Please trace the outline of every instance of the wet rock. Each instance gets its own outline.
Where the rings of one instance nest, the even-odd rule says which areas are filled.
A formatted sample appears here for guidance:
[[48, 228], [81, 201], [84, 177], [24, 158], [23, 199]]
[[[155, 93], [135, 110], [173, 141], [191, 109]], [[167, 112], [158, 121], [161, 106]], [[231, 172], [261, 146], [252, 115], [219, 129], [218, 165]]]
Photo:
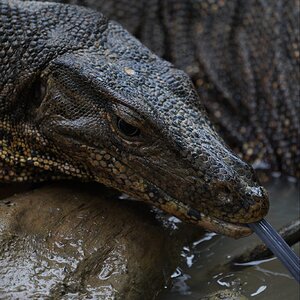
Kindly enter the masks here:
[[87, 184], [67, 184], [63, 183], [43, 187], [25, 194], [20, 194], [0, 201], [0, 299], [52, 298], [50, 299], [152, 299], [166, 283], [166, 280], [174, 269], [183, 244], [201, 234], [198, 229], [184, 226], [180, 229], [174, 229], [177, 225], [163, 221], [144, 204], [133, 201], [117, 199], [116, 193], [95, 185]]

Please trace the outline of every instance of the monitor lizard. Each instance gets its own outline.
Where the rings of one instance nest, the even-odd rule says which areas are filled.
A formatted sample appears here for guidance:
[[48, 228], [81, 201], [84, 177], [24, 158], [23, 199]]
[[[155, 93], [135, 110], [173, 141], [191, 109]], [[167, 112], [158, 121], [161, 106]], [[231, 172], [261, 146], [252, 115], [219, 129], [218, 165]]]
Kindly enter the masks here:
[[210, 230], [234, 237], [248, 236], [252, 231], [244, 225], [262, 219], [268, 211], [268, 198], [266, 190], [259, 183], [252, 167], [237, 156], [216, 132], [208, 118], [204, 107], [192, 82], [186, 73], [154, 54], [116, 22], [107, 20], [100, 12], [75, 6], [44, 2], [23, 2], [15, 0], [0, 0], [0, 182], [38, 181], [63, 178], [77, 178], [99, 182], [124, 192], [133, 197], [158, 207], [185, 220], [202, 226]]

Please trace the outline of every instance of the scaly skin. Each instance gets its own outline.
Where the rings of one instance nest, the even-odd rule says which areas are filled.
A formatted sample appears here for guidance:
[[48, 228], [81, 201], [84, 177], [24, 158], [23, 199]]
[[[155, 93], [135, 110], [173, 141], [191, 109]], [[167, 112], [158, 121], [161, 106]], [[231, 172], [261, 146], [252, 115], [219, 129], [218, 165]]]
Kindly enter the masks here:
[[300, 149], [299, 145], [300, 133], [300, 102], [299, 98], [300, 66], [300, 39], [299, 25], [300, 4], [299, 0], [255, 0], [247, 1], [233, 0], [227, 1], [219, 0], [67, 0], [65, 1], [88, 6], [94, 9], [99, 9], [108, 17], [118, 21], [128, 30], [159, 56], [171, 62], [178, 68], [183, 70], [191, 77], [212, 121], [231, 148], [248, 162], [257, 167], [300, 178]]
[[152, 204], [187, 221], [195, 223], [211, 230], [235, 237], [246, 236], [252, 232], [240, 223], [254, 222], [264, 217], [268, 209], [268, 198], [264, 189], [257, 183], [253, 170], [229, 149], [211, 126], [192, 83], [187, 75], [152, 53], [115, 22], [107, 21], [100, 13], [74, 6], [46, 3], [10, 1], [0, 0], [0, 182], [33, 181], [64, 177], [76, 177], [94, 180], [124, 192], [136, 198]]

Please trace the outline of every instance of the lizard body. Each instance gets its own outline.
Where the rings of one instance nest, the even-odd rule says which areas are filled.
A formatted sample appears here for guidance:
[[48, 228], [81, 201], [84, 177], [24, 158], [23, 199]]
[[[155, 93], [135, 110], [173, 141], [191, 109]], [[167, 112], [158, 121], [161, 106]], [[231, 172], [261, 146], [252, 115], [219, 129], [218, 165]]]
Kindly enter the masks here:
[[91, 10], [74, 6], [50, 3], [12, 1], [0, 0], [0, 11], [0, 182], [30, 180], [43, 180], [62, 177], [78, 177], [96, 181], [125, 192], [134, 197], [154, 205], [185, 220], [201, 225], [208, 229], [236, 237], [247, 235], [252, 231], [240, 224], [258, 221], [268, 212], [268, 200], [266, 192], [257, 182], [252, 168], [230, 150], [212, 127], [192, 83], [186, 74], [152, 53], [118, 24], [108, 20], [101, 14]]

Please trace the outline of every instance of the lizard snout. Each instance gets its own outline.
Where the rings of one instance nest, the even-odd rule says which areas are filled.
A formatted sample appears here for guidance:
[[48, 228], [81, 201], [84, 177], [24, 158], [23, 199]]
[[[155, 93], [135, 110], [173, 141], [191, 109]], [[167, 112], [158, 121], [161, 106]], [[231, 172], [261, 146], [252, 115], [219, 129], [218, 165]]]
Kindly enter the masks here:
[[[269, 207], [268, 193], [267, 193], [266, 189], [261, 186], [255, 186], [253, 187], [248, 187], [246, 188], [246, 192], [244, 198], [242, 198], [242, 203], [246, 212], [240, 222], [243, 223], [250, 223], [255, 222], [260, 220], [267, 214]], [[241, 197], [243, 196], [242, 194]]]
[[229, 181], [225, 182], [215, 181], [211, 183], [211, 190], [214, 191], [214, 211], [210, 214], [215, 217], [228, 222], [237, 223], [251, 223], [262, 219], [267, 214], [269, 206], [267, 191], [263, 187], [258, 185], [250, 186], [241, 180], [238, 183]]

